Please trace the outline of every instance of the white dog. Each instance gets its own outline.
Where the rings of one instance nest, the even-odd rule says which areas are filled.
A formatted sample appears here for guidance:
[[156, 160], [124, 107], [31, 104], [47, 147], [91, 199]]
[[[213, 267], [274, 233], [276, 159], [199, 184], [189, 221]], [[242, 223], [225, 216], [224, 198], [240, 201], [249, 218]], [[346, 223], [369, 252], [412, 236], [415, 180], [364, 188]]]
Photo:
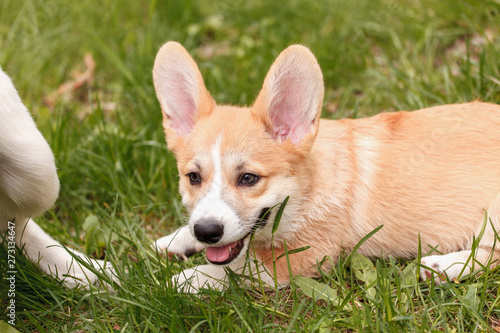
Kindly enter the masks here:
[[84, 254], [74, 251], [72, 255], [56, 241], [44, 232], [31, 218], [44, 212], [52, 206], [58, 197], [59, 185], [54, 158], [50, 147], [36, 126], [28, 111], [20, 99], [10, 78], [0, 68], [0, 235], [4, 236], [8, 247], [9, 264], [13, 264], [14, 244], [24, 249], [25, 254], [39, 265], [42, 271], [56, 276], [64, 282], [66, 286], [73, 287], [79, 284], [84, 285], [94, 284], [98, 280], [96, 275], [76, 262], [74, 256], [79, 256], [98, 269], [104, 267], [104, 262], [87, 258]]

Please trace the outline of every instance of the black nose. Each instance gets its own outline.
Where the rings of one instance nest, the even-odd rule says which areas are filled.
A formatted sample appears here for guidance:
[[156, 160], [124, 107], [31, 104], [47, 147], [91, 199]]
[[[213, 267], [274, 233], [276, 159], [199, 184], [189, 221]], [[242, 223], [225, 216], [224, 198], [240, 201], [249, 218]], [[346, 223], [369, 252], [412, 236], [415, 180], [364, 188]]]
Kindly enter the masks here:
[[194, 234], [197, 239], [201, 242], [209, 244], [213, 244], [218, 242], [222, 238], [224, 231], [224, 226], [220, 224], [212, 222], [206, 221], [201, 221], [194, 226]]

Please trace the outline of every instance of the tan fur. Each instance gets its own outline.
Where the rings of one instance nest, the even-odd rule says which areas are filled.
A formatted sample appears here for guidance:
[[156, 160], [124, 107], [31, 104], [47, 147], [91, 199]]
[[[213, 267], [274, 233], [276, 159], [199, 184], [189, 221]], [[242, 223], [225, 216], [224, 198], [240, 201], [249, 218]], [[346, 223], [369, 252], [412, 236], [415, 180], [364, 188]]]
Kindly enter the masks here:
[[[500, 188], [500, 155], [497, 150], [500, 145], [500, 106], [476, 102], [467, 104], [441, 106], [413, 112], [400, 112], [392, 114], [383, 114], [367, 119], [335, 121], [322, 120], [317, 140], [309, 157], [317, 166], [311, 176], [313, 180], [307, 184], [311, 199], [301, 207], [306, 213], [302, 216], [294, 216], [294, 222], [302, 227], [290, 238], [288, 249], [311, 245], [313, 249], [288, 257], [295, 274], [314, 275], [316, 260], [320, 261], [327, 253], [335, 260], [342, 250], [348, 252], [367, 234], [380, 225], [385, 226], [362, 246], [358, 252], [370, 256], [389, 256], [413, 258], [417, 255], [419, 234], [425, 255], [430, 248], [425, 245], [438, 246], [441, 252], [448, 253], [471, 248], [472, 235], [479, 235], [485, 212], [494, 201], [498, 207]], [[323, 193], [338, 193], [339, 202], [331, 202]], [[489, 213], [498, 227], [498, 212], [490, 209]], [[257, 252], [264, 258], [270, 258], [270, 250]], [[309, 266], [314, 269], [308, 274], [303, 271]], [[369, 140], [371, 147], [360, 145]], [[277, 271], [288, 273], [284, 266]]]
[[[358, 251], [367, 256], [413, 258], [417, 256], [419, 236], [424, 254], [436, 247], [443, 254], [456, 252], [460, 262], [465, 262], [467, 253], [457, 252], [471, 249], [473, 238], [478, 237], [487, 211], [496, 230], [500, 230], [500, 106], [481, 102], [439, 106], [411, 112], [384, 113], [367, 119], [319, 120], [323, 92], [321, 73], [314, 58], [306, 48], [294, 46], [284, 51], [273, 65], [253, 106], [249, 108], [215, 105], [198, 74], [201, 106], [190, 131], [180, 136], [174, 133], [169, 126], [169, 112], [163, 103], [167, 141], [177, 157], [180, 176], [180, 189], [184, 203], [191, 211], [209, 190], [214, 168], [210, 153], [216, 140], [221, 140], [220, 150], [224, 189], [221, 199], [245, 221], [251, 220], [264, 197], [273, 197], [276, 204], [290, 196], [280, 227], [274, 237], [270, 232], [272, 221], [262, 230], [256, 232], [251, 252], [272, 272], [273, 268], [272, 244], [275, 258], [283, 253], [283, 240], [289, 249], [311, 246], [308, 250], [288, 256], [292, 273], [313, 276], [317, 275], [317, 264], [328, 255], [334, 264], [343, 252], [349, 253], [363, 237], [379, 226], [384, 227], [365, 242]], [[309, 98], [313, 109], [298, 116], [304, 124], [297, 132], [297, 138], [282, 136], [275, 130], [270, 109], [282, 102], [282, 89], [292, 89], [290, 96], [305, 95], [299, 101], [306, 106]], [[489, 224], [476, 253], [476, 260], [483, 263], [500, 259], [499, 246], [492, 251], [496, 236]], [[155, 64], [154, 74], [159, 77], [159, 66], [170, 63], [177, 57], [187, 57], [193, 73], [200, 73], [185, 50], [176, 52], [177, 44], [168, 42], [160, 51]], [[238, 186], [237, 177], [245, 171], [261, 176], [258, 183], [251, 187]], [[278, 280], [283, 283], [289, 280], [287, 258], [276, 260]], [[185, 175], [194, 170], [200, 171], [204, 181], [200, 187], [192, 186]], [[438, 262], [444, 256], [434, 256], [422, 262], [441, 272], [448, 273], [447, 267], [440, 267]], [[156, 78], [155, 84], [160, 101], [170, 97]], [[304, 78], [298, 85], [303, 90], [295, 89], [297, 77]], [[329, 269], [330, 261], [325, 261], [324, 269]], [[422, 274], [429, 276], [429, 270], [424, 270]]]

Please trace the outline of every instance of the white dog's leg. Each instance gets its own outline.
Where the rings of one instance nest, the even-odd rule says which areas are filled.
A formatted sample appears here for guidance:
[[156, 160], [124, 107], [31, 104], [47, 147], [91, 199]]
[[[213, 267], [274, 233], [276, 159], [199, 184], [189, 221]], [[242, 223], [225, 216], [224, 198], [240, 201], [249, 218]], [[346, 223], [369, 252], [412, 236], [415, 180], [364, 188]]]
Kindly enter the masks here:
[[[421, 264], [430, 268], [421, 267], [420, 272], [421, 280], [430, 279], [434, 276], [435, 283], [439, 284], [447, 278], [451, 280], [459, 278], [479, 269], [491, 260], [492, 267], [497, 265], [500, 258], [500, 240], [497, 233], [500, 233], [500, 194], [488, 209], [488, 216], [491, 221], [487, 221], [483, 235], [473, 255], [471, 250], [468, 250], [441, 255], [436, 255], [425, 257], [421, 259]], [[474, 235], [480, 235], [483, 224], [482, 223]], [[493, 223], [495, 230], [491, 227]], [[436, 275], [433, 271], [437, 271]]]
[[76, 256], [80, 257], [82, 261], [89, 264], [99, 271], [107, 270], [111, 275], [112, 271], [110, 265], [105, 265], [104, 261], [100, 260], [90, 259], [85, 255], [75, 250], [63, 248], [59, 243], [43, 231], [33, 220], [29, 219], [23, 227], [23, 223], [16, 223], [16, 243], [20, 248], [24, 248], [24, 252], [28, 258], [36, 262], [42, 271], [55, 276], [64, 282], [65, 285], [71, 288], [81, 285], [95, 285], [99, 278], [92, 272], [80, 264], [68, 251], [69, 250]]
[[38, 130], [28, 111], [22, 103], [9, 77], [0, 68], [0, 229], [4, 229], [8, 219], [12, 220], [16, 217], [27, 217], [41, 214], [53, 205], [58, 196], [59, 188], [59, 183], [52, 151], [42, 135]]
[[[39, 215], [52, 206], [58, 197], [59, 185], [54, 158], [51, 149], [40, 132], [18, 95], [9, 77], [0, 68], [0, 232], [3, 236], [9, 230], [9, 221], [15, 223], [15, 236], [17, 245], [24, 248], [26, 255], [32, 260], [39, 263], [40, 269], [47, 273], [53, 274], [62, 279], [67, 286], [72, 287], [78, 284], [86, 285], [95, 283], [98, 277], [77, 263], [71, 255], [57, 242], [48, 235], [33, 221], [28, 217]], [[104, 266], [102, 261], [88, 259], [84, 254], [74, 251], [75, 254], [97, 268]]]
[[184, 258], [199, 252], [203, 251], [205, 247], [194, 238], [191, 234], [189, 230], [188, 226], [184, 226], [169, 235], [162, 237], [155, 241], [153, 247], [157, 249], [161, 253], [176, 254]]

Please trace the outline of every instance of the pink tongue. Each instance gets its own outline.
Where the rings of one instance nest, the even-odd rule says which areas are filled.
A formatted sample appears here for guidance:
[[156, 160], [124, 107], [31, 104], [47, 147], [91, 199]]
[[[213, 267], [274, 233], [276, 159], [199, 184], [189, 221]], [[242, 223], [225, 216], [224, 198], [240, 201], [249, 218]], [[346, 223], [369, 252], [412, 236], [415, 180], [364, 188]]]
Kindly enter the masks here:
[[207, 247], [206, 254], [207, 257], [210, 261], [215, 262], [221, 262], [225, 261], [229, 258], [230, 252], [230, 247], [236, 244], [236, 242], [220, 247]]

